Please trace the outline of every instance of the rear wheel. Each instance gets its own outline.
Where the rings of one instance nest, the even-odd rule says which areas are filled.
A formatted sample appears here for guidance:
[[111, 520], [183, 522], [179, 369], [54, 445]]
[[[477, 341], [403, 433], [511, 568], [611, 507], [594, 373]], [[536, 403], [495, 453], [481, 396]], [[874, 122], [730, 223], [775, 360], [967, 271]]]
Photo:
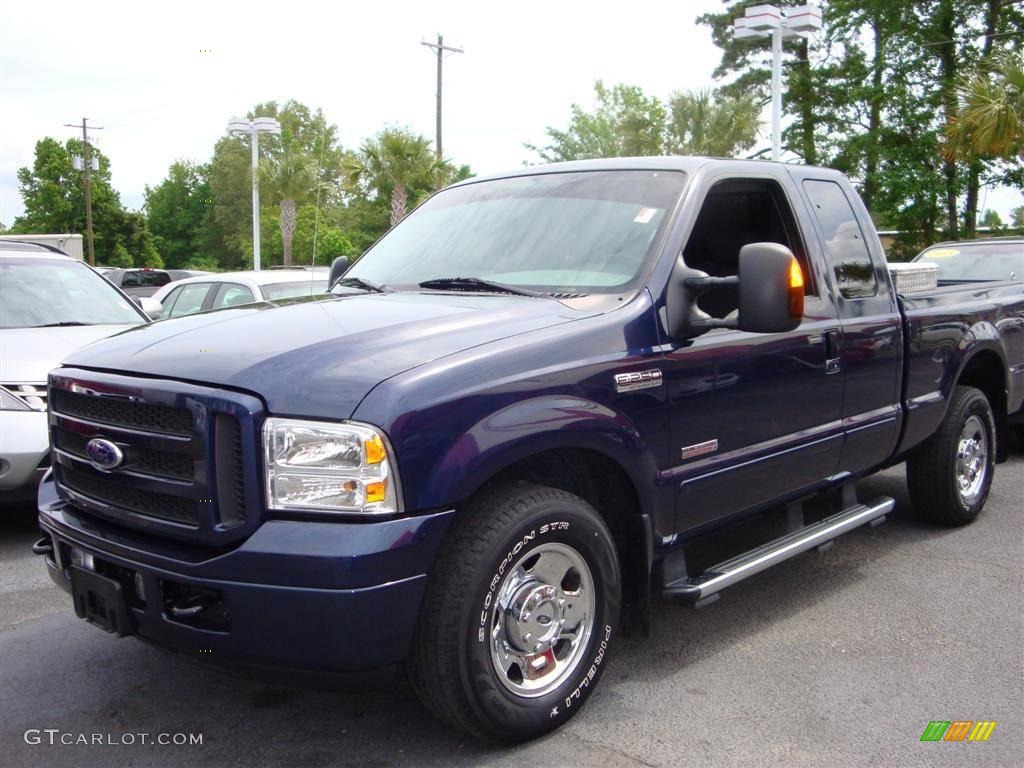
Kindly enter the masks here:
[[936, 523], [951, 526], [965, 525], [976, 518], [985, 504], [992, 481], [996, 451], [994, 419], [990, 404], [982, 391], [972, 387], [956, 387], [947, 413], [937, 432], [907, 459], [907, 479], [914, 507], [922, 517]]
[[616, 548], [606, 525], [597, 512], [583, 500], [565, 491], [517, 482], [482, 494], [453, 525], [427, 586], [408, 669], [410, 681], [419, 698], [438, 718], [488, 741], [514, 742], [532, 738], [559, 726], [578, 711], [598, 681], [618, 619], [621, 588]]

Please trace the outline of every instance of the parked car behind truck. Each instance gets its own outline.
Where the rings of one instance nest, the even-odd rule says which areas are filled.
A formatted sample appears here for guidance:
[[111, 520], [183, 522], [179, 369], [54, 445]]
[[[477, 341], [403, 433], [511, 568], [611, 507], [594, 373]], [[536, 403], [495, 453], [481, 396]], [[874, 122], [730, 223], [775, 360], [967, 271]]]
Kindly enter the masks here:
[[78, 615], [116, 634], [134, 634], [201, 659], [368, 677], [405, 665], [417, 696], [441, 719], [486, 740], [513, 741], [534, 737], [572, 718], [595, 689], [620, 631], [644, 631], [655, 594], [705, 606], [726, 586], [861, 525], [878, 523], [893, 508], [892, 498], [857, 499], [856, 480], [905, 459], [914, 503], [924, 518], [953, 527], [973, 521], [985, 504], [1008, 419], [1024, 401], [1024, 297], [1021, 284], [994, 282], [896, 296], [872, 222], [849, 182], [835, 171], [762, 162], [680, 158], [641, 158], [566, 163], [465, 182], [436, 194], [370, 249], [325, 298], [283, 306], [254, 304], [131, 331], [76, 354], [49, 379], [55, 472], [40, 492], [41, 551], [53, 580], [72, 594]]
[[129, 327], [145, 323], [147, 318], [129, 299], [79, 260], [43, 243], [0, 240], [0, 501], [31, 500], [44, 471], [51, 465], [46, 410], [46, 376], [66, 355], [79, 347]]

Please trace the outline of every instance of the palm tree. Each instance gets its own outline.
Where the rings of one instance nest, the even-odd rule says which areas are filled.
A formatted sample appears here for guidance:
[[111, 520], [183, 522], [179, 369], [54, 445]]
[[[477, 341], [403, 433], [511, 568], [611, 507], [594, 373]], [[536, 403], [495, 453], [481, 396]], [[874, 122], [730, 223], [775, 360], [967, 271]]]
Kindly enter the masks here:
[[993, 56], [993, 65], [987, 70], [981, 71], [962, 83], [959, 89], [960, 110], [957, 116], [946, 127], [946, 142], [942, 151], [949, 159], [987, 156], [1008, 159], [1017, 156], [1024, 160], [1024, 57], [1010, 53]]
[[670, 119], [668, 127], [668, 148], [672, 153], [684, 155], [731, 156], [754, 144], [760, 124], [760, 105], [751, 98], [744, 96], [713, 98], [711, 91], [704, 89], [695, 91], [673, 93], [669, 100]]
[[446, 164], [438, 159], [431, 148], [428, 140], [401, 129], [386, 129], [372, 139], [365, 141], [357, 154], [348, 158], [346, 167], [353, 181], [365, 183], [384, 195], [390, 189], [390, 226], [395, 226], [407, 213], [409, 185], [415, 181], [425, 177], [442, 176], [441, 170]]
[[297, 221], [297, 201], [307, 198], [317, 186], [317, 172], [316, 165], [311, 158], [298, 147], [290, 142], [282, 141], [281, 150], [263, 161], [261, 169], [262, 182], [269, 188], [272, 198], [279, 201], [280, 212], [279, 223], [282, 235], [283, 255], [283, 264], [289, 267], [292, 263], [292, 242]]

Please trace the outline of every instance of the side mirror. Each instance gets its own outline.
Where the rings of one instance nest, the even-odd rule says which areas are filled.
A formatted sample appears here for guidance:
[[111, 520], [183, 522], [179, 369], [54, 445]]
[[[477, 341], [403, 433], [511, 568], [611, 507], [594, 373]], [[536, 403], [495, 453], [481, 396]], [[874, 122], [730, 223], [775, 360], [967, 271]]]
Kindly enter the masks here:
[[348, 268], [348, 259], [344, 256], [339, 256], [333, 260], [330, 268], [328, 284], [328, 289], [332, 288], [339, 279], [344, 275]]
[[739, 257], [739, 307], [738, 326], [740, 330], [759, 333], [774, 333], [790, 331], [798, 327], [802, 319], [804, 308], [804, 279], [800, 265], [790, 250], [784, 246], [776, 243], [755, 243], [742, 246]]
[[[687, 267], [680, 256], [667, 297], [669, 328], [676, 337], [692, 336], [713, 328], [730, 328], [759, 333], [776, 333], [789, 331], [799, 327], [804, 309], [804, 277], [799, 263], [789, 249], [777, 243], [764, 242], [745, 245], [740, 249], [738, 277], [712, 277], [703, 272]], [[698, 299], [706, 291], [724, 286], [738, 288], [739, 304], [736, 319], [720, 319], [709, 316], [698, 307]]]
[[138, 297], [138, 305], [147, 316], [151, 319], [155, 319], [159, 317], [162, 312], [162, 306], [161, 302], [151, 297]]

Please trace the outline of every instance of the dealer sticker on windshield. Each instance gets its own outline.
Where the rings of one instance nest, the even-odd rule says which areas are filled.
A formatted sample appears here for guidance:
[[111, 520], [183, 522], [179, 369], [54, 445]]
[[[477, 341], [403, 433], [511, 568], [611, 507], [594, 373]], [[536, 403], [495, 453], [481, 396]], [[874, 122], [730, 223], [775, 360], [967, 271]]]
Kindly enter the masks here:
[[633, 220], [636, 223], [648, 224], [652, 220], [657, 213], [657, 209], [644, 207], [640, 209], [640, 210]]
[[929, 260], [933, 258], [947, 258], [958, 255], [961, 252], [957, 249], [951, 248], [942, 248], [926, 252], [922, 256], [922, 260]]

